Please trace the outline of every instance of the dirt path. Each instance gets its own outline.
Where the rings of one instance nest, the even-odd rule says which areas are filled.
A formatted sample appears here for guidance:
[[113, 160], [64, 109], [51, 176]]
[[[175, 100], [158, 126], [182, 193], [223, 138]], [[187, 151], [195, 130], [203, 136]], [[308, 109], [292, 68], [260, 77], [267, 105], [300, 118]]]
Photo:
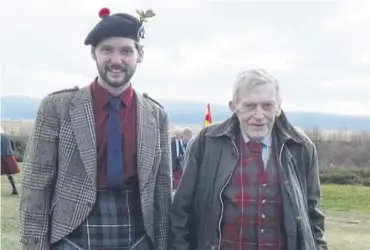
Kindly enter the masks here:
[[370, 250], [370, 215], [359, 214], [353, 213], [330, 213], [326, 218], [326, 237], [328, 244], [329, 250]]

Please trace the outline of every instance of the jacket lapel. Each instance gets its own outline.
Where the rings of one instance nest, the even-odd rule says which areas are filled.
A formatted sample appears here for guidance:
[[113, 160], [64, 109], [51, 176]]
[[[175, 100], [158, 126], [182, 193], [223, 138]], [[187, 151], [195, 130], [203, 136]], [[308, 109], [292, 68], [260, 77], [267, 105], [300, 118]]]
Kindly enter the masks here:
[[155, 120], [153, 115], [153, 111], [152, 106], [148, 104], [147, 100], [140, 95], [135, 93], [137, 102], [137, 164], [137, 168], [139, 181], [139, 185], [141, 194], [145, 193], [145, 185], [148, 181], [149, 176], [152, 171], [153, 166], [154, 162], [155, 152], [157, 133], [157, 129], [158, 129], [155, 125]]
[[96, 188], [96, 167], [97, 163], [96, 148], [96, 141], [95, 122], [93, 108], [92, 97], [90, 85], [79, 90], [71, 101], [70, 112], [71, 121], [74, 131], [75, 136], [82, 161], [85, 167], [87, 173], [92, 182], [94, 188]]
[[[96, 150], [96, 140], [95, 121], [93, 113], [93, 104], [91, 91], [89, 85], [79, 90], [71, 101], [70, 113], [71, 121], [73, 127], [78, 148], [87, 173], [93, 184], [93, 187], [96, 188], [96, 167], [97, 163]], [[140, 192], [145, 193], [145, 184], [147, 183], [154, 164], [156, 141], [158, 135], [152, 108], [142, 95], [135, 93], [137, 103], [136, 107], [137, 111], [137, 167], [139, 182]]]

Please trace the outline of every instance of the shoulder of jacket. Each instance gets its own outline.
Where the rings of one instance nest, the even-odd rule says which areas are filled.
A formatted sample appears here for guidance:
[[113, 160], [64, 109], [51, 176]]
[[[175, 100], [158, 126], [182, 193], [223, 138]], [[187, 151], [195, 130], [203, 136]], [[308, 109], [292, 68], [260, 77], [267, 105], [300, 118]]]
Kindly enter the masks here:
[[295, 126], [293, 126], [293, 127], [295, 131], [301, 139], [307, 143], [312, 144], [313, 144], [313, 143], [311, 139], [302, 128]]
[[296, 133], [300, 139], [303, 143], [304, 147], [305, 148], [307, 153], [309, 158], [316, 149], [316, 145], [315, 144], [310, 137], [306, 134], [304, 130], [296, 126], [293, 126], [293, 128]]
[[75, 92], [79, 90], [79, 87], [78, 86], [74, 86], [76, 87], [64, 89], [53, 92], [49, 94], [48, 95], [48, 96], [60, 94], [66, 93], [70, 93]]
[[142, 96], [158, 106], [162, 109], [164, 109], [164, 107], [157, 101], [151, 97], [146, 93], [141, 94], [144, 95]]

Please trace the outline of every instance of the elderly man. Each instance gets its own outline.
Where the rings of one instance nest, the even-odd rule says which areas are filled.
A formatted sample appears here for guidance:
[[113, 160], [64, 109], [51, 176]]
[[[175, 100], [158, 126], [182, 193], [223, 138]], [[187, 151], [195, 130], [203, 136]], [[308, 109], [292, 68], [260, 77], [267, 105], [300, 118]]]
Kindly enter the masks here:
[[148, 17], [155, 15], [152, 11], [140, 12], [139, 18], [123, 13], [110, 14], [109, 9], [103, 8], [98, 15], [102, 18], [86, 37], [85, 44], [91, 46], [91, 55], [97, 67], [97, 77], [88, 85], [80, 89], [63, 90], [49, 95], [43, 99], [38, 111], [34, 129], [30, 137], [25, 156], [20, 207], [20, 225], [22, 249], [55, 250], [80, 249], [86, 250], [109, 249], [154, 250], [164, 250], [168, 249], [169, 215], [172, 198], [172, 178], [170, 156], [170, 141], [168, 116], [161, 105], [147, 95], [135, 92], [131, 80], [139, 63], [143, 61], [144, 52], [140, 42], [144, 35], [144, 23]]
[[191, 128], [189, 127], [187, 127], [183, 129], [183, 135], [182, 133], [183, 138], [185, 151], [184, 156], [184, 161], [183, 159], [181, 166], [182, 164], [182, 169], [184, 172], [184, 165], [189, 155], [192, 144], [194, 141], [193, 132]]
[[184, 145], [183, 141], [182, 134], [183, 129], [180, 127], [175, 127], [173, 130], [173, 135], [175, 135], [171, 138], [171, 142], [172, 162], [172, 166], [174, 171], [177, 169], [180, 164], [180, 161], [183, 159], [184, 155]]
[[185, 127], [182, 131], [182, 136], [183, 144], [186, 151], [189, 142], [192, 138], [193, 134], [192, 129], [189, 127]]
[[229, 105], [234, 115], [223, 123], [204, 128], [194, 141], [182, 180], [174, 199], [171, 215], [172, 249], [177, 250], [207, 249], [234, 250], [323, 250], [328, 248], [323, 238], [324, 232], [324, 216], [320, 209], [320, 188], [317, 153], [314, 145], [304, 133], [290, 124], [282, 110], [278, 82], [264, 70], [253, 69], [239, 74], [234, 87], [233, 98]]

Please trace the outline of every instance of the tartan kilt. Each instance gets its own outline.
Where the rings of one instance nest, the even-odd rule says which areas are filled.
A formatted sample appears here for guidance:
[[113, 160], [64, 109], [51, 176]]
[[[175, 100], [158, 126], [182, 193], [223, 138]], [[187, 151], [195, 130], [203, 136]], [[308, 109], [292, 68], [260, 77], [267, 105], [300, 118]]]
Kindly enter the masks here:
[[4, 155], [2, 156], [1, 157], [1, 175], [16, 174], [20, 172], [20, 170], [18, 166], [14, 156], [12, 155]]
[[145, 250], [152, 250], [151, 242], [145, 231], [142, 216], [139, 192], [133, 189], [115, 190], [102, 189], [97, 192], [97, 201], [93, 209], [87, 219], [75, 230], [69, 235], [52, 245], [51, 250], [65, 250], [69, 249], [92, 250], [126, 250], [130, 249]]
[[[58, 242], [51, 247], [51, 250], [87, 250], [85, 249], [84, 249], [67, 239], [62, 239], [62, 240]], [[130, 248], [114, 248], [114, 250], [119, 250], [124, 249], [124, 250], [128, 249], [133, 250], [154, 250], [151, 246], [150, 240], [148, 236], [145, 236], [141, 238], [139, 242]], [[101, 248], [97, 249], [91, 248], [91, 250], [111, 250], [111, 248]]]

